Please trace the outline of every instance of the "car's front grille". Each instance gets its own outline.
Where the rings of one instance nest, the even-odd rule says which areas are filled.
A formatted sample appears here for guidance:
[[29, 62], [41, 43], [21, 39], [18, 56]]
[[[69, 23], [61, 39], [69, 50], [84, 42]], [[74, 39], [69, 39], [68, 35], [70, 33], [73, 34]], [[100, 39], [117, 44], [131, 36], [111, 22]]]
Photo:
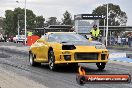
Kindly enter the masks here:
[[75, 59], [78, 60], [98, 60], [98, 53], [75, 53]]

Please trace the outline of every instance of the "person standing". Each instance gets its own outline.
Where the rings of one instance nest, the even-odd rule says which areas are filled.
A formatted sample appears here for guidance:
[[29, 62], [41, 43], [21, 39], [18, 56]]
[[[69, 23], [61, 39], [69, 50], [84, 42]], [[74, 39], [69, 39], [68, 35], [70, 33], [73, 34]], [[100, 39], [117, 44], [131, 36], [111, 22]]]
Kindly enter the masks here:
[[93, 25], [93, 27], [90, 32], [93, 39], [95, 40], [99, 40], [100, 35], [100, 31], [97, 27], [97, 25]]
[[4, 42], [7, 42], [7, 35], [4, 35]]
[[131, 47], [132, 47], [132, 33], [130, 34], [128, 34], [128, 46]]
[[119, 47], [121, 44], [121, 37], [119, 35], [117, 40]]
[[128, 45], [128, 37], [126, 37], [126, 45]]
[[0, 42], [3, 42], [3, 36], [1, 32], [0, 35]]

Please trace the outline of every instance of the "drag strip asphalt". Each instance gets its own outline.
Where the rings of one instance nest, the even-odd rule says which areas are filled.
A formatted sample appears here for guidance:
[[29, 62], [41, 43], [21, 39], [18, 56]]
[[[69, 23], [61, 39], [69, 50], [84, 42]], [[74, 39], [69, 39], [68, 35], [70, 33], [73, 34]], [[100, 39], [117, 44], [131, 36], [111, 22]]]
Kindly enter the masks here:
[[[43, 66], [37, 67], [33, 67], [29, 65], [28, 58], [28, 51], [21, 51], [19, 50], [6, 48], [2, 47], [2, 49], [0, 46], [0, 66], [5, 69], [15, 73], [21, 76], [23, 76], [29, 79], [34, 81], [39, 84], [43, 85], [50, 88], [132, 88], [132, 83], [128, 84], [87, 84], [83, 86], [78, 85], [76, 82], [76, 76], [78, 73], [78, 69], [69, 68], [68, 66], [64, 67], [62, 66], [59, 68], [54, 72], [49, 70], [48, 65], [44, 64], [41, 65]], [[104, 71], [99, 71], [94, 63], [88, 63], [78, 64], [80, 65], [85, 69], [87, 74], [128, 74], [132, 75], [132, 68], [131, 64], [130, 66], [124, 64], [124, 65], [114, 62], [115, 63], [110, 62], [109, 64], [108, 62]], [[4, 56], [6, 57], [2, 57], [2, 53]]]

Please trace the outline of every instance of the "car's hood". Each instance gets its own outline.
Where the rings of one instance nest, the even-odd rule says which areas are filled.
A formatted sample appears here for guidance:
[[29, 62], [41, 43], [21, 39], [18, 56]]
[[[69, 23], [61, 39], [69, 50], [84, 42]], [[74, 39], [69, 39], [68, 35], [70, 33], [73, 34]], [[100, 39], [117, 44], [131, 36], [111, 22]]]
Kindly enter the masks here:
[[61, 42], [62, 45], [69, 45], [82, 46], [89, 46], [102, 45], [102, 43], [95, 41], [89, 41], [91, 42], [87, 41], [73, 41], [75, 42], [70, 41], [68, 42]]

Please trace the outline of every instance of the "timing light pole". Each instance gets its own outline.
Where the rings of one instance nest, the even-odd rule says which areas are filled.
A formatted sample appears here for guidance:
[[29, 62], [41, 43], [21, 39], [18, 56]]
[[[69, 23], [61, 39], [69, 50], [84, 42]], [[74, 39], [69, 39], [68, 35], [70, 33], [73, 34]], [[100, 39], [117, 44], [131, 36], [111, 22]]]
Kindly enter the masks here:
[[[19, 23], [19, 13], [18, 15], [18, 37], [20, 34], [20, 29], [19, 31], [20, 26]], [[19, 3], [19, 1], [16, 1], [16, 3]], [[19, 6], [18, 5], [18, 7], [19, 7]]]
[[107, 43], [108, 39], [107, 41], [108, 37], [108, 3], [107, 5], [107, 21], [106, 32], [106, 47], [108, 45]]
[[26, 0], [25, 1], [25, 44], [26, 46], [26, 42], [27, 38], [26, 39], [27, 34], [26, 23]]

